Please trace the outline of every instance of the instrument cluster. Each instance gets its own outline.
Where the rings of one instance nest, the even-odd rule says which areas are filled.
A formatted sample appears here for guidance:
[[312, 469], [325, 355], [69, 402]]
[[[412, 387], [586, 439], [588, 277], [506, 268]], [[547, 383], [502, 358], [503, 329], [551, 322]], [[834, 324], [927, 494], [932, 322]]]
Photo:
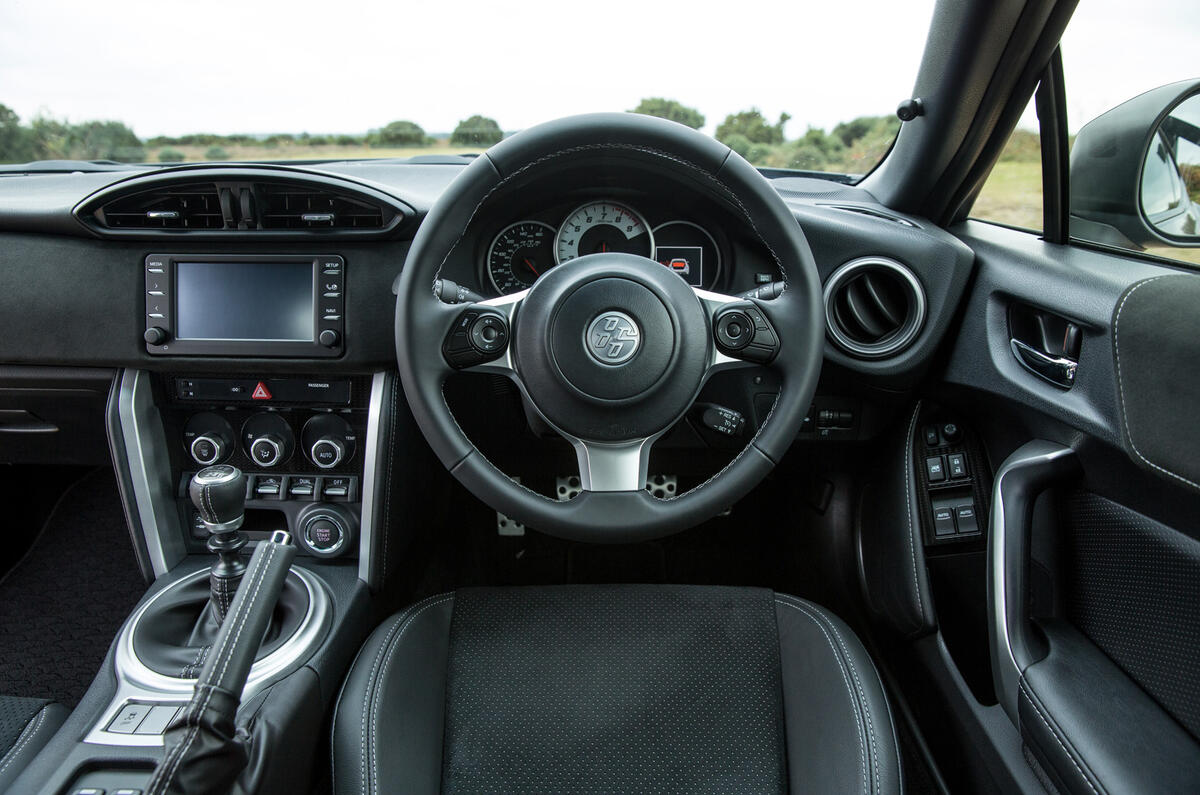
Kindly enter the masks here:
[[487, 250], [484, 265], [487, 281], [500, 294], [509, 294], [528, 288], [547, 271], [582, 256], [607, 252], [629, 253], [645, 257], [671, 269], [691, 285], [706, 289], [713, 287], [722, 268], [722, 250], [713, 234], [693, 221], [669, 217], [653, 227], [641, 212], [625, 201], [600, 198], [576, 206], [555, 226], [543, 220], [525, 219], [506, 226], [495, 235]]

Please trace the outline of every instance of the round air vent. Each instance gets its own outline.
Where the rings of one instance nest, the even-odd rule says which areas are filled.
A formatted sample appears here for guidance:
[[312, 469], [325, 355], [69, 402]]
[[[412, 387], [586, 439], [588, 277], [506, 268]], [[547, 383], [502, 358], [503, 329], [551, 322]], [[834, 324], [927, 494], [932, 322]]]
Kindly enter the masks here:
[[926, 297], [920, 282], [910, 269], [895, 260], [879, 257], [865, 257], [847, 263], [838, 268], [827, 281], [824, 290], [827, 330], [833, 343], [857, 358], [876, 359], [894, 355], [912, 343], [922, 328], [926, 313]]

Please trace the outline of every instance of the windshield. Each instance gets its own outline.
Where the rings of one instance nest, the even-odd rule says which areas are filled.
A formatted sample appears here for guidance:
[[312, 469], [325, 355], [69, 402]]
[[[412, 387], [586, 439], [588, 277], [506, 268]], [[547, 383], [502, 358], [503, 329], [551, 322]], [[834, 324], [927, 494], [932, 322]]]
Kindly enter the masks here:
[[665, 116], [713, 135], [759, 166], [858, 175], [868, 172], [887, 151], [898, 129], [894, 108], [911, 93], [934, 2], [781, 5], [773, 2], [740, 3], [736, 13], [700, 13], [700, 6], [650, 0], [619, 9], [532, 2], [506, 9], [491, 2], [342, 4], [245, 2], [84, 4], [71, 0], [0, 4], [0, 162], [64, 159], [151, 163], [399, 158], [477, 153], [521, 128], [563, 116], [594, 111], [635, 111]]

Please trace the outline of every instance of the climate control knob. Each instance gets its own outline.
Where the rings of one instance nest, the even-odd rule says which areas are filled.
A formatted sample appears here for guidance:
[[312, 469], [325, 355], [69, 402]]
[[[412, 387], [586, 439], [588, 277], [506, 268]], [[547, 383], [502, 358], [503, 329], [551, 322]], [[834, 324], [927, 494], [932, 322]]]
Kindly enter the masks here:
[[211, 412], [204, 412], [192, 416], [184, 427], [184, 444], [192, 460], [200, 466], [209, 466], [227, 461], [234, 447], [234, 432], [228, 421], [218, 414]]
[[301, 434], [302, 445], [314, 465], [321, 469], [329, 470], [347, 462], [353, 457], [356, 440], [356, 433], [350, 424], [342, 417], [330, 413], [312, 417], [305, 425]]
[[259, 467], [271, 468], [288, 461], [292, 455], [295, 443], [291, 426], [279, 414], [272, 412], [264, 412], [249, 417], [243, 426], [242, 435], [245, 452], [248, 458]]

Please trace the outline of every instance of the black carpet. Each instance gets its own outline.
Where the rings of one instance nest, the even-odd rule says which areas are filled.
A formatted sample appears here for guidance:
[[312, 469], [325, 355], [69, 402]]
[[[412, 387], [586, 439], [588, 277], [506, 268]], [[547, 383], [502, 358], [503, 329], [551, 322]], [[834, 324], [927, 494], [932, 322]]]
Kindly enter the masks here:
[[73, 709], [89, 686], [119, 628], [145, 590], [127, 530], [112, 470], [100, 469], [86, 475], [66, 490], [27, 554], [0, 582], [0, 693], [25, 697], [49, 698]]

